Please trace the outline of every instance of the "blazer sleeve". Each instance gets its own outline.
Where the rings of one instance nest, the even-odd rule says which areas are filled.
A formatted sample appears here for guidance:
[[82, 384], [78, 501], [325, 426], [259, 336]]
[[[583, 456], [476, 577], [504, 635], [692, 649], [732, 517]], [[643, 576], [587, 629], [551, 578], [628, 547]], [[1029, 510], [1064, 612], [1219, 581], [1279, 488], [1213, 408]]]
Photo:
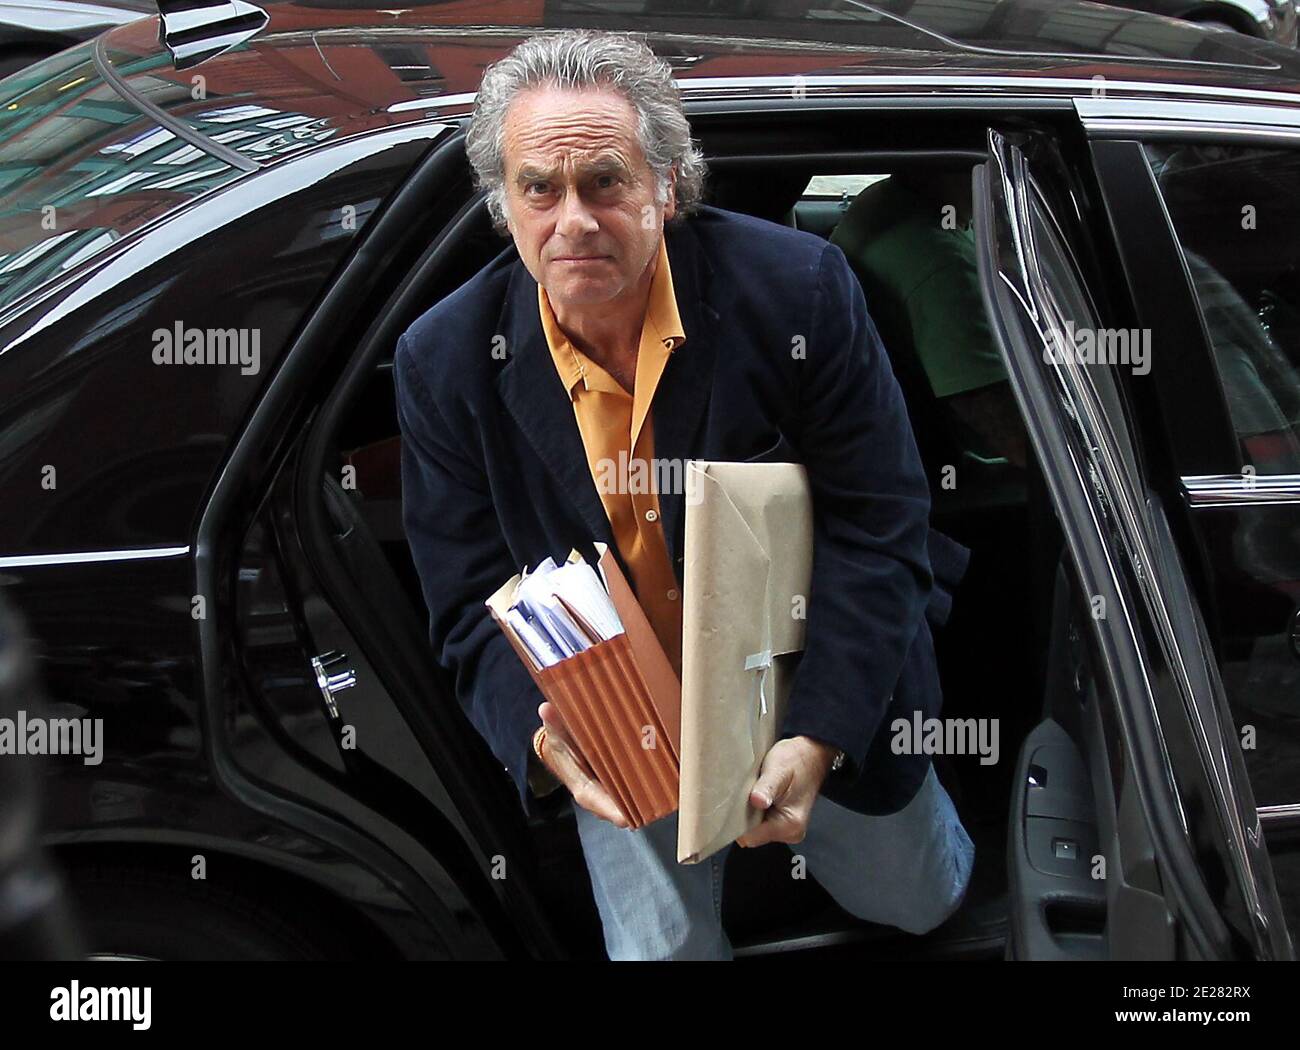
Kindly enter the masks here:
[[781, 736], [809, 735], [843, 749], [852, 767], [845, 779], [858, 775], [893, 692], [909, 648], [925, 614], [933, 581], [927, 550], [930, 501], [928, 485], [903, 398], [858, 283], [841, 248], [829, 243], [820, 258], [804, 360], [799, 365], [798, 445], [808, 473], [814, 501], [814, 552], [811, 584], [807, 602], [806, 647], [793, 681]]
[[468, 451], [438, 409], [403, 335], [399, 340], [394, 360], [397, 411], [402, 440], [403, 523], [430, 617], [429, 630], [434, 657], [454, 675], [455, 692], [462, 709], [514, 781], [525, 814], [538, 812], [526, 777], [533, 735], [542, 722], [536, 710], [544, 697], [484, 605], [485, 599], [517, 571], [496, 520], [483, 464]]

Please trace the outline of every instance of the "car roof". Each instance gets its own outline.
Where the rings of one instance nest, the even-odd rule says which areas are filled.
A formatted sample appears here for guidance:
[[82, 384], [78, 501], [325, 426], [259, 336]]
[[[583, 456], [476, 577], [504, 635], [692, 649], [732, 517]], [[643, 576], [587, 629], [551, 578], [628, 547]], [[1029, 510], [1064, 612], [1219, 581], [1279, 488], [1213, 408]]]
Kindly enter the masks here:
[[[528, 0], [412, 0], [386, 8], [374, 0], [297, 0], [264, 4], [268, 23], [246, 41], [191, 68], [179, 69], [159, 40], [158, 19], [143, 19], [101, 37], [102, 52], [122, 83], [210, 137], [214, 97], [223, 107], [223, 130], [241, 113], [299, 115], [311, 121], [309, 130], [269, 148], [259, 127], [258, 165], [333, 140], [411, 121], [461, 118], [469, 113], [483, 69], [529, 36], [570, 27], [642, 32], [654, 50], [673, 64], [687, 106], [698, 100], [789, 98], [796, 87], [809, 99], [904, 94], [1069, 98], [1106, 92], [1110, 96], [1228, 100], [1300, 105], [1300, 58], [1294, 51], [1237, 34], [1207, 31], [1180, 21], [1098, 4], [1037, 0], [833, 0], [773, 5], [778, 14], [748, 15], [748, 0], [683, 0], [658, 13], [652, 5], [594, 0], [559, 2]], [[193, 98], [196, 78], [202, 79], [204, 98]]]

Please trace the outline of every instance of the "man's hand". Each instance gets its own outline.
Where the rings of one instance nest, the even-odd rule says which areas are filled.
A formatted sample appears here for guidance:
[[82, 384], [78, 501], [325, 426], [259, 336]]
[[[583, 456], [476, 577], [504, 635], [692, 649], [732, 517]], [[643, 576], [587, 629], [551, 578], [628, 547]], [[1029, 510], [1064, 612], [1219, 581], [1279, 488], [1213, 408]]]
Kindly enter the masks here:
[[837, 749], [831, 745], [807, 736], [798, 736], [777, 741], [764, 758], [758, 779], [749, 796], [750, 805], [765, 811], [762, 823], [736, 840], [737, 846], [750, 847], [776, 842], [794, 845], [804, 839], [815, 799], [829, 771]]
[[622, 828], [630, 827], [630, 821], [615, 798], [594, 778], [574, 745], [557, 708], [551, 702], [543, 702], [537, 710], [547, 730], [542, 747], [542, 760], [551, 773], [570, 791], [576, 803], [595, 815]]

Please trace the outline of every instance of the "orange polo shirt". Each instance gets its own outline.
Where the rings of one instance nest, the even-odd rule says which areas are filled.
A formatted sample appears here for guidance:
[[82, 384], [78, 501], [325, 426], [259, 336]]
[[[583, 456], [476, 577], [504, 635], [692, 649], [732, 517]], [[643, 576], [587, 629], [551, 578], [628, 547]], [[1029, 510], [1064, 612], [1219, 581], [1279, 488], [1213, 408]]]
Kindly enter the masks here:
[[633, 394], [629, 394], [610, 374], [575, 346], [559, 326], [543, 285], [537, 286], [541, 321], [556, 368], [569, 393], [593, 477], [612, 528], [616, 545], [633, 578], [630, 582], [649, 621], [680, 678], [681, 669], [682, 602], [660, 519], [653, 463], [653, 422], [650, 409], [656, 388], [671, 353], [685, 341], [675, 296], [665, 243], [662, 237], [640, 338]]

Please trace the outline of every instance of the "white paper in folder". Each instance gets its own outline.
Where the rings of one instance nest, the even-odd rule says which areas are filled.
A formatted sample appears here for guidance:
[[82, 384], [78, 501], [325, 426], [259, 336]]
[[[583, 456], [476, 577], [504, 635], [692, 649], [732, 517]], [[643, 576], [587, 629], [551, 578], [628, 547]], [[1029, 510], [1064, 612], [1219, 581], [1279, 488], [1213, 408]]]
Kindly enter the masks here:
[[811, 577], [813, 545], [812, 501], [805, 468], [795, 464], [691, 461], [686, 489], [699, 497], [687, 503], [685, 523], [680, 806], [677, 860], [685, 864], [702, 861], [759, 823], [762, 813], [749, 805], [748, 796], [757, 778], [763, 757], [777, 739], [797, 655], [804, 649], [805, 609]]

